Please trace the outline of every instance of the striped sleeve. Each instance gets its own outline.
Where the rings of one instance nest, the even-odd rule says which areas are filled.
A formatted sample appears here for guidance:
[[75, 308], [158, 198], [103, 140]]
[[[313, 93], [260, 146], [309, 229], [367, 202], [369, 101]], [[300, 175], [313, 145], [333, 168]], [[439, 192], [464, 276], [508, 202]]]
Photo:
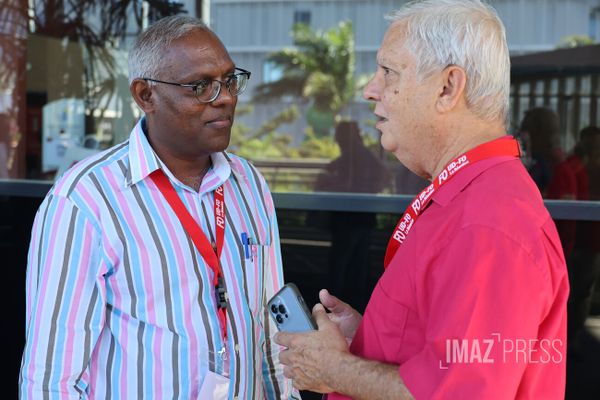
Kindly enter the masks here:
[[34, 224], [28, 258], [28, 267], [26, 280], [27, 296], [26, 325], [26, 343], [22, 361], [20, 381], [20, 399], [79, 399], [86, 386], [86, 370], [94, 347], [104, 323], [105, 288], [102, 273], [105, 269], [100, 249], [100, 232], [71, 200], [63, 196], [49, 195], [39, 209]]
[[292, 381], [283, 376], [283, 365], [279, 363], [279, 353], [284, 349], [273, 341], [273, 337], [277, 331], [276, 326], [268, 314], [266, 302], [283, 286], [284, 282], [278, 225], [272, 198], [264, 180], [260, 179], [262, 185], [262, 193], [269, 217], [270, 234], [271, 238], [270, 243], [266, 251], [263, 275], [263, 287], [265, 291], [263, 298], [263, 322], [265, 339], [263, 343], [263, 361], [262, 365], [263, 379], [267, 399], [300, 399], [298, 392], [292, 385]]

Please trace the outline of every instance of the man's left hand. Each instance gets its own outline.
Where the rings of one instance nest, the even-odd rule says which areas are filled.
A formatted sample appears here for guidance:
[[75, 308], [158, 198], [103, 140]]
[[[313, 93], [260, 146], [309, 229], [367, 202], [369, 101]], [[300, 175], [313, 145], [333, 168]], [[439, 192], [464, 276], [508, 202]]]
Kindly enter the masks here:
[[284, 367], [284, 374], [287, 378], [291, 378], [295, 387], [301, 390], [309, 390], [321, 393], [328, 393], [334, 391], [335, 383], [332, 378], [332, 371], [337, 370], [344, 357], [349, 355], [347, 342], [337, 326], [329, 319], [325, 310], [321, 304], [316, 304], [313, 310], [312, 314], [318, 326], [318, 330], [302, 333], [279, 332], [275, 337], [275, 342], [288, 348], [280, 353], [280, 360]]

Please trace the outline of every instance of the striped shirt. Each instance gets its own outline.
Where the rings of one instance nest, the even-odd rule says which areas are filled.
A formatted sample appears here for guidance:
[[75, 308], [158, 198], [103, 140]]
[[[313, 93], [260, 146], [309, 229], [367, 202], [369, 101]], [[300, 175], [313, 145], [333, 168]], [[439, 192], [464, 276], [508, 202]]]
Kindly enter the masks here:
[[[177, 180], [152, 150], [140, 123], [134, 127], [129, 140], [77, 164], [59, 179], [44, 200], [36, 215], [28, 257], [26, 315], [26, 344], [21, 365], [20, 398], [53, 399], [196, 399], [207, 372], [212, 371], [230, 377], [229, 399], [284, 399], [299, 398], [278, 361], [279, 346], [271, 340], [277, 330], [267, 313], [265, 304], [283, 283], [279, 237], [273, 202], [264, 178], [247, 161], [226, 153], [211, 154], [212, 165], [197, 192]], [[161, 168], [190, 213], [211, 242], [215, 242], [214, 190], [223, 184], [226, 206], [225, 239], [220, 259], [229, 298], [227, 310], [227, 344], [221, 336], [211, 270], [192, 242], [172, 209], [148, 175]], [[241, 240], [242, 233], [253, 239], [252, 256], [247, 258]]]

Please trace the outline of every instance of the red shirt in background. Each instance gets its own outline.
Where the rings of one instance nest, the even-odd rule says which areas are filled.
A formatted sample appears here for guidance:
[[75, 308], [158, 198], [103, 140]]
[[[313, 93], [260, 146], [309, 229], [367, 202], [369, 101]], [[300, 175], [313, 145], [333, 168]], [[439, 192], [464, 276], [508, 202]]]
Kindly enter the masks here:
[[[577, 155], [573, 154], [555, 168], [552, 178], [548, 186], [546, 196], [548, 199], [571, 200], [589, 200], [589, 180], [586, 168], [582, 161]], [[556, 225], [563, 247], [565, 258], [568, 259], [576, 243], [577, 220], [557, 220]]]

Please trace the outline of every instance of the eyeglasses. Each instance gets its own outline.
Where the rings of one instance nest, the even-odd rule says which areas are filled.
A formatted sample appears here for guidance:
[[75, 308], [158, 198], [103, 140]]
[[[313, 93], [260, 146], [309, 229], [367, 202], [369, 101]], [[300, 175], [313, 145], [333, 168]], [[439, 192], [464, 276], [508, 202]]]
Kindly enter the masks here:
[[142, 78], [143, 80], [160, 83], [183, 87], [187, 87], [191, 88], [200, 102], [207, 103], [213, 102], [219, 95], [221, 90], [221, 86], [225, 85], [231, 95], [236, 96], [240, 94], [246, 89], [247, 83], [251, 75], [251, 72], [240, 68], [235, 68], [236, 72], [230, 75], [223, 81], [212, 79], [204, 79], [195, 83], [185, 84], [170, 82], [149, 78]]

